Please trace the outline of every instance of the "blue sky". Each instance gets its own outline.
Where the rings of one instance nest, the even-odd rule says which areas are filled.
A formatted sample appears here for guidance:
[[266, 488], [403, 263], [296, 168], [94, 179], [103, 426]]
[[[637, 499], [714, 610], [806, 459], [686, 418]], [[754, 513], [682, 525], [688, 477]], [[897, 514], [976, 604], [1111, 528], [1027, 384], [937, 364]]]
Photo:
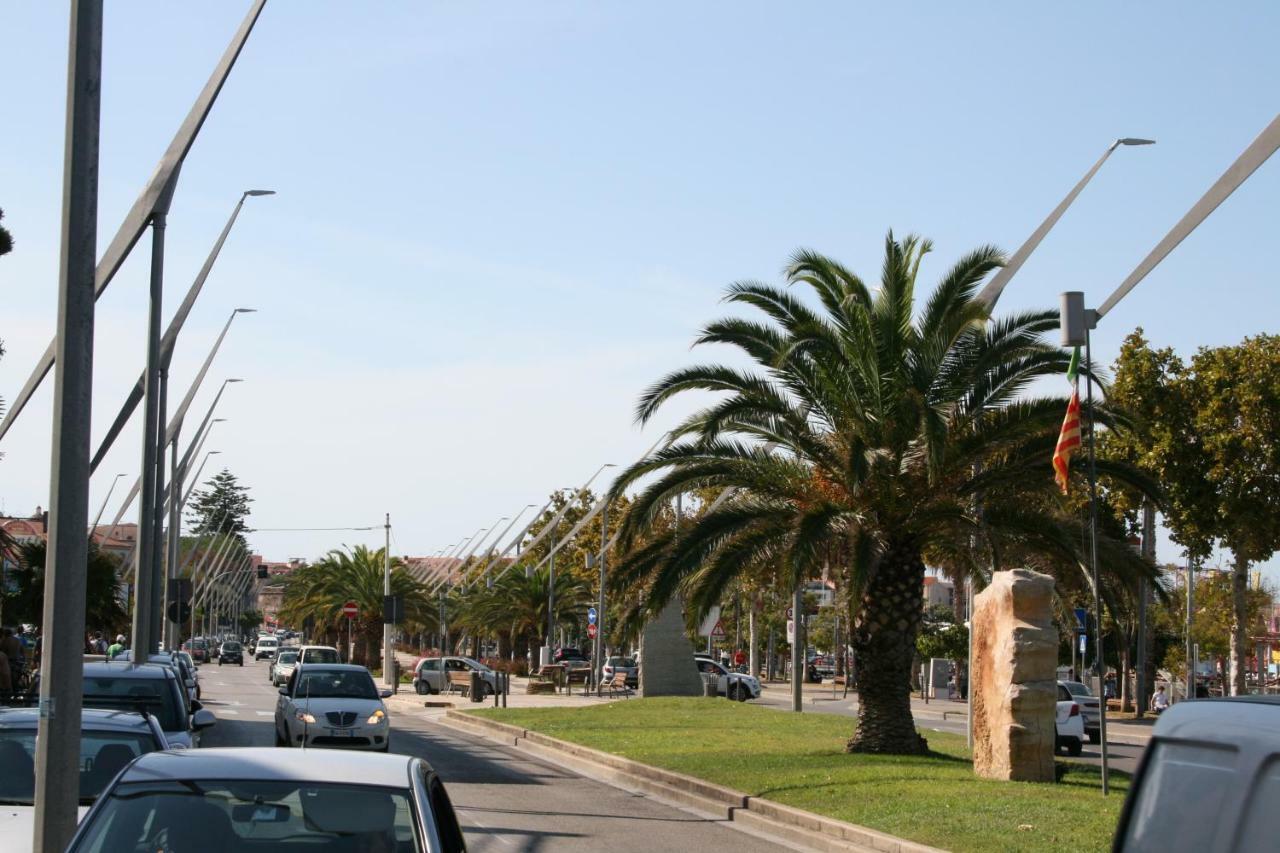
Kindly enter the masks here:
[[[922, 233], [936, 243], [929, 281], [962, 252], [989, 241], [1012, 251], [1116, 136], [1151, 136], [1158, 146], [1119, 150], [1004, 294], [1002, 309], [1055, 304], [1059, 291], [1081, 288], [1099, 303], [1275, 115], [1280, 10], [1272, 4], [948, 4], [566, 3], [544, 4], [330, 3], [271, 0], [187, 161], [169, 221], [166, 306], [175, 306], [243, 188], [270, 187], [280, 195], [249, 202], [180, 342], [174, 372], [184, 386], [232, 307], [261, 310], [236, 322], [197, 412], [225, 375], [249, 380], [227, 392], [211, 447], [254, 490], [254, 523], [265, 528], [373, 525], [391, 511], [397, 553], [429, 554], [556, 488], [584, 480], [602, 461], [631, 462], [678, 413], [642, 432], [631, 417], [638, 392], [664, 372], [692, 360], [687, 345], [701, 325], [719, 314], [723, 286], [742, 278], [773, 280], [794, 248], [815, 247], [874, 279], [886, 230]], [[0, 265], [0, 394], [11, 400], [54, 330], [67, 32], [64, 4], [7, 2], [0, 34], [0, 73], [6, 81], [4, 133], [0, 133], [0, 205], [19, 245]], [[106, 4], [99, 249], [113, 236], [249, 4], [136, 2]], [[1123, 335], [1141, 323], [1154, 343], [1187, 352], [1273, 329], [1280, 301], [1274, 278], [1280, 162], [1268, 163], [1105, 320], [1095, 339], [1097, 356], [1110, 362]], [[95, 435], [104, 430], [144, 358], [146, 255], [144, 241], [99, 303]], [[47, 503], [51, 387], [45, 387], [4, 441], [0, 501], [10, 513]], [[268, 557], [313, 556], [340, 542], [377, 541], [376, 534], [259, 534], [253, 541]], [[94, 510], [114, 473], [137, 469], [137, 429], [122, 436], [93, 485]]]

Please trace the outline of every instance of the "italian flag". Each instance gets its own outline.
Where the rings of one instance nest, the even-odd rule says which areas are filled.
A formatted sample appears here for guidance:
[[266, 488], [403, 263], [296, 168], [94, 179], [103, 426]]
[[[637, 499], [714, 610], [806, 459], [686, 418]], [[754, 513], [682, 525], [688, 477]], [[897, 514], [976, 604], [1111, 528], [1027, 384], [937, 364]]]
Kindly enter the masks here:
[[1067, 494], [1069, 489], [1068, 469], [1070, 457], [1081, 446], [1080, 409], [1078, 387], [1079, 347], [1075, 347], [1068, 369], [1068, 379], [1071, 385], [1072, 391], [1064, 420], [1061, 428], [1052, 462], [1055, 472], [1055, 480], [1063, 494]]

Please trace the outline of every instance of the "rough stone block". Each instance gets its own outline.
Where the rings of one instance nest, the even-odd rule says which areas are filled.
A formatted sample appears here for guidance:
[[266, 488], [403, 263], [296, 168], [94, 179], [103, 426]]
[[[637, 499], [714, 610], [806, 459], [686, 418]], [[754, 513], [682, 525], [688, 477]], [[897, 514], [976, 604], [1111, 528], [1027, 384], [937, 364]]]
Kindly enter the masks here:
[[641, 663], [639, 677], [640, 690], [645, 697], [664, 696], [702, 696], [702, 683], [694, 661], [693, 647], [686, 636], [682, 600], [676, 596], [658, 616], [643, 627], [641, 638]]
[[995, 573], [989, 586], [976, 596], [972, 621], [974, 657], [971, 673], [971, 693], [974, 743], [973, 754], [975, 774], [985, 778], [1019, 781], [1054, 781], [1057, 633], [1052, 623], [1053, 578], [1024, 568]]

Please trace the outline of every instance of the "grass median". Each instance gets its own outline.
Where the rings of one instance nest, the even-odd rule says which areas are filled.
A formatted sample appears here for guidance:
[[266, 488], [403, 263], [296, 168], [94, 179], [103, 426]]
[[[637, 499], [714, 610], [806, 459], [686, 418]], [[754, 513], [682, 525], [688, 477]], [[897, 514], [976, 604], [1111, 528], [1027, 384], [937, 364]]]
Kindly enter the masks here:
[[919, 757], [848, 755], [842, 751], [854, 723], [850, 718], [814, 713], [794, 715], [745, 704], [703, 699], [653, 698], [576, 708], [484, 709], [472, 713], [713, 782], [754, 795], [923, 843], [956, 851], [1084, 851], [1108, 849], [1128, 779], [1113, 772], [1111, 797], [1101, 797], [1099, 771], [1087, 765], [1066, 762], [1058, 784], [1004, 783], [977, 779], [973, 774], [963, 736], [926, 731], [932, 754]]

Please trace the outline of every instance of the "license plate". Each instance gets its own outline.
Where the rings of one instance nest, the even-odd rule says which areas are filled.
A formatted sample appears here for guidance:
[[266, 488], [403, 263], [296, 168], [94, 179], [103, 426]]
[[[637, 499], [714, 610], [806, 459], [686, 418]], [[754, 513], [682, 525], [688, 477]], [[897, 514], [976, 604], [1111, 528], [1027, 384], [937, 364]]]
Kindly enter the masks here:
[[330, 728], [329, 731], [330, 735], [336, 737], [352, 737], [354, 733], [352, 729], [344, 729]]

